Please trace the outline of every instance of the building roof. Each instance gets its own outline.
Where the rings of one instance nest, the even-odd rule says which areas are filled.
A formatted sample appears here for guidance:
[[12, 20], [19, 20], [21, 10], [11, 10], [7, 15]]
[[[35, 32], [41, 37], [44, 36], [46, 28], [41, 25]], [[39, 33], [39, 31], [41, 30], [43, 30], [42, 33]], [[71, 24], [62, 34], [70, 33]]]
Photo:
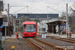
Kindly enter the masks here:
[[59, 21], [67, 22], [65, 21], [67, 20], [62, 20], [57, 18], [53, 18], [49, 20], [43, 20], [39, 23], [41, 23], [45, 24], [54, 22]]
[[55, 22], [60, 21], [66, 22], [66, 20], [62, 20], [57, 18], [55, 18], [50, 20], [46, 23], [51, 23]]

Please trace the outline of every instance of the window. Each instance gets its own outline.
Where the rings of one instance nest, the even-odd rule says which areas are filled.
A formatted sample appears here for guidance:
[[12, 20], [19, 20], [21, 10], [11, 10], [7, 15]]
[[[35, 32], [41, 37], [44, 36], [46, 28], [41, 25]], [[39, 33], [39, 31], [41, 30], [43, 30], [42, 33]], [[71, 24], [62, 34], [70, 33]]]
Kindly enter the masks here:
[[25, 32], [35, 32], [35, 25], [33, 24], [27, 24], [29, 25], [24, 25], [24, 27], [25, 29], [24, 28]]

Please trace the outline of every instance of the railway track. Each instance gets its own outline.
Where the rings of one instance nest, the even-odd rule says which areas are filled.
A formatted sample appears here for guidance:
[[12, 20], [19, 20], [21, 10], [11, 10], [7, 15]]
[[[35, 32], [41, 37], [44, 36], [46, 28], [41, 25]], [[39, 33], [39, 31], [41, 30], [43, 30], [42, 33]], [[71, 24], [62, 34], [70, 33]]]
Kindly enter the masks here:
[[21, 49], [22, 50], [44, 50], [38, 46], [26, 38], [23, 38], [19, 39], [20, 43], [19, 42]]
[[[24, 38], [27, 39], [29, 42], [30, 40], [30, 44], [31, 43], [38, 48], [40, 48], [40, 50], [66, 50], [64, 49], [69, 50], [68, 48], [65, 48], [61, 46], [56, 44], [55, 46], [53, 42], [53, 44], [44, 40], [45, 41], [41, 40], [37, 39], [39, 38]], [[75, 40], [71, 39], [59, 38], [47, 36], [47, 38], [50, 38], [56, 40], [68, 42], [73, 43], [75, 43]], [[22, 34], [21, 33], [21, 35], [22, 35]], [[38, 37], [39, 37], [39, 36], [38, 35]], [[57, 46], [58, 46], [58, 47], [57, 48]], [[60, 46], [60, 47], [59, 48], [59, 46]]]
[[62, 38], [56, 39], [58, 38], [51, 38], [53, 39], [63, 41], [73, 43], [75, 43], [75, 40], [71, 39]]
[[36, 50], [44, 50], [44, 49], [40, 47], [27, 38], [26, 39], [36, 47], [39, 48]]
[[34, 43], [39, 46], [44, 50], [64, 50], [65, 48], [60, 47], [56, 47], [56, 45], [51, 44], [44, 41], [40, 40], [36, 38], [28, 38], [28, 40], [32, 41]]
[[58, 37], [48, 36], [46, 37], [49, 38], [56, 40], [62, 41], [66, 42], [75, 43], [75, 40], [74, 39], [70, 39]]

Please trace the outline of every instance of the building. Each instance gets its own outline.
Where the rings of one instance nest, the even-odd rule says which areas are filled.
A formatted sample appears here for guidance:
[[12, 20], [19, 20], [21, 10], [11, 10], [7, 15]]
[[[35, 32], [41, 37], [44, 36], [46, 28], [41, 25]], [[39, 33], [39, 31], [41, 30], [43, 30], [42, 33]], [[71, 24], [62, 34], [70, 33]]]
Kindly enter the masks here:
[[50, 18], [56, 18], [60, 16], [57, 14], [22, 14], [20, 13], [16, 15], [18, 15], [18, 19], [19, 18], [23, 16], [25, 17], [29, 17], [29, 18], [34, 20], [35, 19], [47, 19], [47, 17]]
[[[57, 18], [52, 18], [54, 19], [47, 20], [43, 20], [40, 22], [38, 22], [38, 32], [47, 32], [55, 34], [55, 33], [59, 33], [59, 31], [64, 30], [66, 30], [66, 22], [65, 24], [66, 20], [62, 20]], [[59, 22], [60, 22], [60, 23], [59, 24]], [[62, 23], [61, 24], [61, 22], [62, 22]]]
[[11, 36], [12, 33], [13, 35], [13, 27], [12, 22], [13, 24], [13, 19], [10, 15], [9, 19], [10, 23], [8, 25], [8, 20], [7, 15], [2, 15], [3, 19], [3, 25], [4, 27], [2, 29], [3, 37], [5, 34], [5, 25], [6, 27], [6, 34], [7, 36]]

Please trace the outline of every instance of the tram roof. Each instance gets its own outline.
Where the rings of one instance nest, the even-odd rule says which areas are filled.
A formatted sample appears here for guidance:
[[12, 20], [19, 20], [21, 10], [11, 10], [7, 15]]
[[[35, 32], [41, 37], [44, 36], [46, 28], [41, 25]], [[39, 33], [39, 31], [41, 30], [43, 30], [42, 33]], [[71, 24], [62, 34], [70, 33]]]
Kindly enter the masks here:
[[36, 22], [32, 21], [25, 21], [27, 22], [23, 22], [23, 24], [36, 24]]

